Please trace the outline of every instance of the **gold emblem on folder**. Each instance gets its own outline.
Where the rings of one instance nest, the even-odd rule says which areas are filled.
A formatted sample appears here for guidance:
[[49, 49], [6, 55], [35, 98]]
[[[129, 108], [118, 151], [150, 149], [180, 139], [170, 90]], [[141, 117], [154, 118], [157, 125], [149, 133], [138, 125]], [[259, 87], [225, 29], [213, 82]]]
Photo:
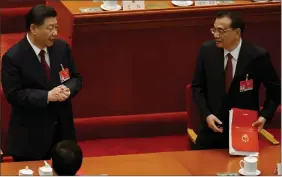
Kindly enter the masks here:
[[241, 139], [242, 139], [242, 141], [246, 143], [247, 142], [249, 141], [249, 138], [247, 134], [244, 134]]

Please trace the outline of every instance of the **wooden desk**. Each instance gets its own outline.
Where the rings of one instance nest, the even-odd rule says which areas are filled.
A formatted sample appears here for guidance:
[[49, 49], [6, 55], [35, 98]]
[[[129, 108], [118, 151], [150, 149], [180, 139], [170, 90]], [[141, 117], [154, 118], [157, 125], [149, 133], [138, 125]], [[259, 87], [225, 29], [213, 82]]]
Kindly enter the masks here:
[[243, 37], [250, 42], [265, 48], [269, 51], [277, 72], [280, 77], [281, 57], [281, 2], [256, 3], [249, 0], [239, 1], [230, 5], [204, 6], [175, 7], [168, 1], [146, 1], [146, 7], [151, 7], [144, 10], [107, 12], [102, 11], [94, 13], [80, 13], [78, 8], [93, 7], [99, 8], [101, 2], [97, 3], [90, 1], [51, 1], [47, 4], [54, 6], [58, 12], [59, 32], [60, 36], [71, 44], [74, 58], [78, 69], [83, 77], [83, 88], [79, 95], [75, 98], [73, 104], [75, 117], [91, 117], [170, 112], [178, 112], [185, 111], [185, 85], [191, 83], [198, 51], [203, 42], [213, 38], [210, 29], [213, 25], [216, 12], [220, 10], [239, 10], [246, 21], [246, 29]]
[[[192, 152], [180, 153], [174, 153], [174, 155], [187, 169], [192, 175], [197, 176], [202, 176], [200, 175], [206, 176], [215, 175], [219, 172], [229, 172], [236, 173], [240, 169], [239, 162], [243, 157], [229, 156], [228, 150], [207, 150], [205, 151]], [[277, 163], [281, 162], [281, 145], [277, 146], [269, 146], [263, 147], [260, 151], [259, 159], [258, 164], [258, 168], [261, 172], [261, 175], [266, 176], [273, 176], [275, 168]]]
[[[97, 175], [101, 174], [116, 175], [215, 175], [219, 172], [232, 172], [236, 173], [239, 169], [239, 162], [243, 157], [230, 157], [227, 150], [206, 150], [204, 151], [192, 151], [170, 152], [133, 155], [126, 155], [102, 157], [94, 157], [84, 158], [81, 170], [86, 175]], [[261, 171], [263, 175], [272, 175], [277, 163], [280, 162], [280, 154], [281, 146], [270, 146], [262, 149], [261, 154], [259, 158], [258, 167]], [[1, 163], [1, 175], [18, 175], [18, 170], [23, 168], [27, 165], [37, 174], [37, 168], [43, 165], [43, 161], [36, 161], [38, 162], [33, 162]]]
[[[191, 173], [169, 153], [155, 153], [151, 154], [127, 155], [114, 156], [102, 157], [92, 157], [84, 158], [81, 170], [85, 175], [97, 175], [101, 174], [116, 175], [191, 175]], [[24, 162], [4, 163], [1, 164], [1, 175], [17, 175], [19, 169], [25, 168], [27, 166], [34, 171], [35, 175], [39, 174], [38, 173], [38, 167], [45, 165], [42, 161], [37, 161], [33, 162], [29, 162], [23, 163]]]
[[[159, 10], [178, 9], [182, 8], [183, 9], [191, 8], [195, 8], [195, 4], [195, 0], [194, 1], [194, 2], [191, 6], [185, 7], [181, 7], [175, 6], [170, 2], [172, 1], [164, 0], [145, 0], [145, 9], [140, 11], [145, 11], [147, 12], [153, 10]], [[80, 8], [91, 7], [98, 8], [104, 3], [101, 1], [87, 1], [83, 0], [73, 1], [62, 0], [61, 2], [69, 9], [72, 14], [74, 14], [78, 15], [83, 13], [80, 10]], [[243, 4], [243, 5], [247, 4], [251, 4], [253, 3], [252, 1], [236, 0], [232, 3], [226, 4], [219, 4], [222, 5], [236, 5]], [[131, 13], [135, 11], [136, 12], [135, 10], [128, 11], [124, 11], [120, 10], [115, 12], [99, 10], [97, 8], [97, 11], [93, 13]], [[122, 4], [121, 0], [118, 0], [118, 4], [121, 5], [123, 5]], [[196, 7], [196, 8], [200, 8], [199, 7]], [[204, 7], [200, 7], [201, 8], [203, 8]], [[87, 13], [90, 14], [92, 13]]]

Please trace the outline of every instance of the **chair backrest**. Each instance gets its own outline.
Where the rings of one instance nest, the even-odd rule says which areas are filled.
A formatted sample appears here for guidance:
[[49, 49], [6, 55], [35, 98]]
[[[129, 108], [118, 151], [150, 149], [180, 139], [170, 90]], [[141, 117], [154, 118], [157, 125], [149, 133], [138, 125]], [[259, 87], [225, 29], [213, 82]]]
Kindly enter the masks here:
[[31, 7], [20, 7], [16, 8], [4, 8], [0, 9], [1, 16], [0, 17], [0, 26], [1, 34], [9, 34], [13, 33], [26, 32], [25, 21], [25, 15], [27, 14]]
[[2, 85], [0, 83], [0, 115], [1, 119], [0, 123], [1, 131], [1, 145], [0, 149], [2, 149], [4, 156], [6, 155], [7, 151], [7, 143], [8, 127], [10, 116], [10, 105], [7, 101], [4, 94], [2, 89]]
[[46, 0], [1, 0], [0, 3], [0, 8], [9, 8], [26, 7], [30, 7], [34, 6], [38, 4], [45, 4], [46, 2]]
[[32, 7], [39, 4], [46, 4], [46, 0], [1, 0], [0, 3], [0, 26], [1, 34], [7, 33], [11, 33], [26, 32], [25, 21], [25, 17], [28, 12], [31, 8]]
[[187, 84], [189, 85], [186, 85], [186, 109], [188, 116], [188, 120], [187, 124], [188, 128], [190, 128], [194, 130], [197, 130], [201, 122], [201, 120], [199, 112], [197, 107], [193, 100], [192, 93], [191, 84]]

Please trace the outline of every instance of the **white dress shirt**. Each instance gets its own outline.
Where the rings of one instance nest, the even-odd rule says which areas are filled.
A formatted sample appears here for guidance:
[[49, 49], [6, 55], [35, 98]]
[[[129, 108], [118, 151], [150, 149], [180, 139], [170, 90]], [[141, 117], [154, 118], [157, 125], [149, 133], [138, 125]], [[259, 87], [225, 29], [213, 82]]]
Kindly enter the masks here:
[[229, 51], [225, 49], [224, 50], [224, 70], [226, 67], [228, 59], [227, 55], [229, 52], [232, 56], [232, 71], [233, 77], [234, 77], [236, 69], [236, 67], [240, 51], [242, 42], [242, 40], [241, 38], [239, 44], [233, 51]]
[[[34, 45], [30, 40], [28, 36], [28, 33], [26, 36], [28, 41], [32, 47], [34, 51], [40, 62], [41, 62], [41, 58], [39, 54], [41, 51], [41, 49]], [[45, 51], [45, 59], [49, 67], [50, 67], [50, 61], [47, 48], [42, 49]]]

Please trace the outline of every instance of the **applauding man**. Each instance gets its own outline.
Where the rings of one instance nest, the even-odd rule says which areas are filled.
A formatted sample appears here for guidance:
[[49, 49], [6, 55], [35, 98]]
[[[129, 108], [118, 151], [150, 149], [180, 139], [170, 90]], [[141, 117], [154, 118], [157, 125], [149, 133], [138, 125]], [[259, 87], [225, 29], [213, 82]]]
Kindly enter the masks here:
[[53, 8], [43, 5], [39, 5], [32, 8], [26, 16], [26, 25], [28, 32], [23, 39], [9, 49], [4, 55], [2, 59], [2, 82], [3, 90], [8, 101], [12, 108], [11, 119], [9, 123], [8, 140], [8, 151], [9, 155], [13, 156], [14, 161], [26, 161], [51, 159], [51, 148], [58, 142], [65, 140], [76, 140], [73, 119], [71, 99], [80, 91], [82, 84], [82, 80], [80, 75], [77, 71], [72, 57], [70, 48], [66, 42], [56, 39], [58, 26], [56, 17], [57, 13]]

